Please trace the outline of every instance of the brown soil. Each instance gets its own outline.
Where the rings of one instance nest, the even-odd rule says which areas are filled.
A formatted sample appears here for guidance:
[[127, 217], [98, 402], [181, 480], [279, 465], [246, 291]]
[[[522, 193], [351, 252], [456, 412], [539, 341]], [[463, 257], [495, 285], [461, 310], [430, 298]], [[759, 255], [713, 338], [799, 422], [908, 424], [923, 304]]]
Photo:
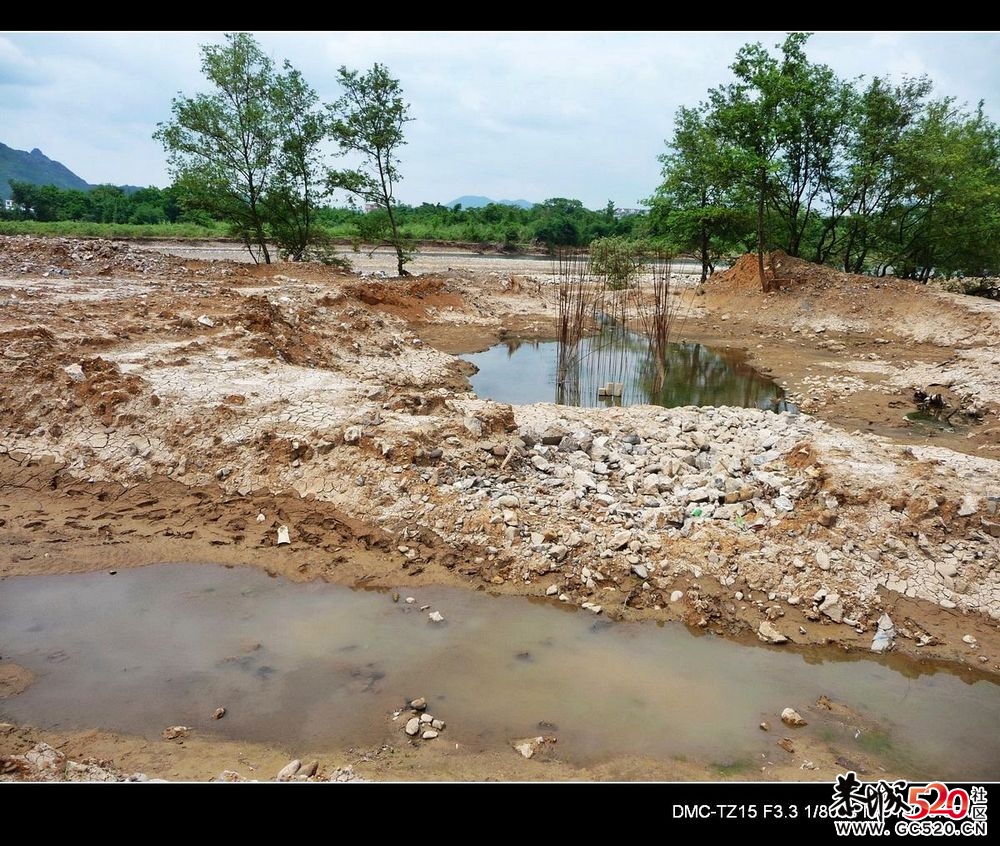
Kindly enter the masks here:
[[[498, 270], [471, 255], [465, 270], [446, 266], [408, 279], [364, 279], [319, 265], [256, 266], [234, 261], [204, 261], [120, 242], [4, 237], [0, 247], [0, 576], [61, 573], [171, 561], [250, 563], [294, 580], [321, 579], [347, 584], [439, 583], [539, 596], [545, 584], [515, 577], [516, 564], [491, 557], [480, 542], [447, 537], [399, 510], [401, 493], [423, 494], [418, 472], [434, 467], [433, 448], [453, 438], [460, 458], [482, 462], [483, 440], [496, 447], [484, 466], [495, 473], [517, 424], [511, 409], [472, 398], [461, 364], [438, 354], [478, 350], [507, 335], [553, 337], [556, 291], [530, 271]], [[701, 285], [680, 286], [674, 338], [743, 350], [750, 362], [782, 384], [801, 408], [863, 443], [867, 433], [908, 449], [910, 482], [884, 491], [879, 481], [838, 495], [861, 516], [870, 502], [891, 503], [935, 542], [981, 530], [956, 515], [946, 490], [935, 521], [916, 514], [918, 496], [935, 494], [937, 462], [1000, 458], [999, 303], [962, 297], [900, 280], [849, 276], [778, 254], [769, 263], [777, 290], [762, 295], [751, 256]], [[795, 754], [779, 750], [768, 735], [760, 768], [727, 776], [702, 763], [622, 760], [583, 770], [543, 755], [527, 761], [509, 750], [469, 750], [398, 745], [364, 750], [312, 750], [324, 773], [350, 765], [360, 777], [381, 780], [831, 780], [846, 764], [835, 747], [797, 741]], [[246, 778], [268, 779], [301, 750], [278, 750], [193, 737], [167, 742], [89, 732], [63, 733], [0, 724], [0, 779], [40, 777], [10, 763], [38, 741], [48, 742], [73, 760], [95, 759], [118, 772], [199, 781], [236, 769]], [[945, 662], [979, 676], [1000, 674], [1000, 635], [995, 618], [883, 589], [880, 602], [906, 632], [896, 649], [903, 660]], [[688, 575], [663, 588], [699, 592], [694, 605], [621, 604], [622, 619], [680, 619], [737, 639], [753, 639], [762, 614], [757, 607], [727, 601], [735, 587]], [[842, 650], [867, 650], [872, 631], [829, 625], [806, 606], [785, 608], [782, 622], [805, 633], [798, 643]], [[823, 442], [788, 459], [829, 494], [857, 456]], [[917, 390], [939, 395], [950, 425], [908, 423]], [[0, 657], [0, 699], [21, 692], [32, 679]], [[806, 510], [771, 537], [814, 531], [818, 512]], [[293, 550], [275, 556], [277, 526], [294, 526]], [[873, 758], [847, 761], [859, 771], [887, 774]], [[821, 718], [837, 719], [839, 705], [827, 702], [814, 706]], [[469, 434], [470, 407], [479, 427]], [[962, 638], [977, 637], [974, 653]]]

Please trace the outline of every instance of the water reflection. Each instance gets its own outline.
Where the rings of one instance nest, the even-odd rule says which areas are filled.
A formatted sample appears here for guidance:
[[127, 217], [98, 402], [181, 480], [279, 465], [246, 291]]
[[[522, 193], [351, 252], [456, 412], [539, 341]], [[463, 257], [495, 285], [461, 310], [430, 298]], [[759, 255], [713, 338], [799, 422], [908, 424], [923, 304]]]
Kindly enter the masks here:
[[645, 404], [667, 407], [694, 406], [735, 406], [797, 412], [796, 406], [785, 398], [785, 390], [747, 364], [739, 351], [715, 349], [693, 342], [667, 343], [659, 354], [644, 336], [609, 322], [600, 334], [581, 339], [576, 345], [510, 338], [484, 352], [462, 356], [480, 369], [471, 379], [473, 388], [480, 397], [516, 404], [547, 402], [586, 407]]

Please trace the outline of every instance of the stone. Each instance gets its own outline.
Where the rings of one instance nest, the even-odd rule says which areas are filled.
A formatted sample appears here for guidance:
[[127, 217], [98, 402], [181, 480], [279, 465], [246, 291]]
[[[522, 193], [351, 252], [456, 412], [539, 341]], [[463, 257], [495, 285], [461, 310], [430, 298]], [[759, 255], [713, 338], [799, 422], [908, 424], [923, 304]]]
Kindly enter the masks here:
[[290, 544], [289, 530], [287, 526], [283, 525], [278, 527], [277, 532], [277, 546], [286, 545]]
[[415, 736], [421, 731], [421, 720], [417, 717], [413, 717], [406, 722], [404, 729], [405, 733], [410, 736]]
[[631, 568], [632, 572], [638, 577], [643, 580], [647, 579], [649, 574], [647, 569], [644, 565], [640, 564], [634, 564]]
[[439, 731], [432, 729], [426, 729], [421, 735], [422, 739], [428, 740], [436, 738], [439, 736]]
[[537, 736], [536, 737], [520, 739], [512, 741], [512, 745], [517, 752], [521, 754], [524, 758], [529, 759], [542, 747], [556, 742], [554, 737]]
[[75, 382], [81, 382], [85, 379], [85, 375], [81, 365], [78, 362], [65, 367], [64, 372]]
[[212, 714], [212, 718], [218, 720], [225, 716], [226, 712], [226, 707], [219, 707], [214, 710]]
[[962, 637], [962, 641], [967, 644], [974, 646], [978, 644], [977, 640], [974, 636], [970, 635], [966, 635]]
[[777, 509], [781, 511], [791, 512], [794, 508], [794, 504], [788, 496], [782, 495], [773, 500], [773, 506]]
[[208, 315], [202, 315], [197, 318], [197, 322], [203, 326], [210, 328], [214, 327], [215, 323]]
[[309, 778], [315, 776], [319, 768], [319, 762], [315, 759], [302, 766], [296, 774], [297, 777], [304, 777]]
[[172, 740], [186, 737], [190, 731], [190, 727], [178, 725], [174, 726], [170, 726], [163, 730], [161, 737], [165, 740]]
[[363, 433], [362, 427], [358, 425], [354, 425], [349, 427], [344, 431], [343, 438], [345, 444], [355, 444], [360, 441]]
[[275, 779], [280, 782], [286, 782], [292, 780], [301, 769], [302, 763], [299, 759], [294, 759], [284, 766], [278, 773]]
[[989, 520], [981, 516], [980, 520], [983, 530], [993, 537], [1000, 537], [1000, 522]]
[[757, 633], [758, 638], [764, 642], [775, 644], [782, 644], [788, 642], [788, 638], [784, 635], [770, 622], [766, 620], [760, 623]]
[[684, 592], [680, 590], [673, 590], [670, 595], [670, 600], [672, 603], [680, 601], [684, 596]]
[[416, 710], [422, 710], [426, 709], [427, 705], [427, 701], [424, 697], [420, 697], [410, 701], [409, 706]]
[[781, 720], [787, 725], [795, 727], [799, 727], [807, 725], [807, 721], [802, 718], [795, 710], [789, 707], [785, 707], [781, 713]]
[[842, 622], [843, 618], [843, 609], [840, 603], [838, 594], [834, 593], [828, 593], [822, 600], [818, 608], [820, 612], [828, 617], [835, 622]]
[[631, 532], [627, 531], [621, 531], [612, 536], [608, 542], [608, 548], [617, 550], [621, 549], [627, 545], [631, 539]]
[[428, 616], [431, 622], [439, 623], [444, 621], [444, 617], [440, 612], [436, 611], [431, 611]]
[[978, 510], [979, 506], [979, 502], [977, 497], [970, 495], [964, 495], [957, 511], [958, 516], [962, 517], [974, 515]]
[[554, 584], [549, 586], [546, 590], [546, 596], [553, 596], [559, 594], [559, 589], [557, 585]]

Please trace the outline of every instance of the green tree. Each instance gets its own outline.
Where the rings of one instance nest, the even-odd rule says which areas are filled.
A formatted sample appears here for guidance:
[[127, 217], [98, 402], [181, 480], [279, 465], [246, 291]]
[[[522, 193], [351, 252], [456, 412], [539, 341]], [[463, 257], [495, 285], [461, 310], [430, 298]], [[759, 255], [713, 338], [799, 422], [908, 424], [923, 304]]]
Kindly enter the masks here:
[[635, 240], [620, 236], [608, 236], [593, 240], [589, 246], [589, 260], [591, 273], [605, 277], [609, 290], [623, 290], [634, 285], [643, 270], [651, 261], [651, 252], [648, 244], [640, 240]]
[[[159, 124], [154, 136], [163, 144], [175, 185], [187, 206], [207, 212], [216, 219], [227, 222], [233, 234], [241, 238], [256, 261], [270, 262], [269, 238], [277, 239], [280, 248], [292, 231], [291, 255], [299, 253], [304, 236], [299, 224], [309, 225], [311, 218], [302, 214], [315, 200], [302, 184], [301, 166], [314, 167], [312, 156], [322, 136], [316, 137], [309, 120], [297, 120], [294, 114], [296, 106], [311, 108], [315, 101], [299, 75], [285, 62], [285, 74], [276, 73], [273, 62], [247, 33], [228, 33], [224, 45], [203, 45], [201, 70], [213, 89], [211, 93], [175, 97], [172, 103], [173, 120]], [[296, 223], [288, 226], [290, 214]]]
[[961, 272], [977, 275], [997, 269], [997, 234], [1000, 221], [1000, 130], [984, 116], [982, 102], [973, 114], [959, 107], [951, 97], [929, 103], [924, 113], [900, 139], [897, 155], [899, 171], [907, 190], [887, 215], [883, 264], [892, 266], [894, 273], [925, 281], [934, 272], [949, 274]]
[[321, 163], [320, 146], [328, 134], [328, 123], [325, 112], [320, 109], [318, 95], [286, 60], [283, 74], [276, 77], [273, 93], [274, 106], [283, 129], [273, 180], [264, 198], [272, 233], [285, 258], [298, 261], [315, 237], [315, 218], [317, 203], [326, 193], [319, 176]]
[[401, 235], [396, 217], [395, 187], [400, 180], [398, 150], [405, 143], [404, 132], [405, 124], [412, 120], [398, 80], [393, 78], [385, 66], [377, 63], [365, 73], [340, 67], [337, 79], [345, 93], [330, 107], [332, 136], [339, 145], [342, 153], [358, 156], [361, 162], [354, 169], [328, 170], [327, 185], [329, 190], [344, 190], [352, 196], [380, 209], [385, 215], [376, 219], [381, 223], [378, 233], [381, 243], [395, 249], [399, 276], [409, 275], [404, 265], [412, 260], [411, 245]]
[[809, 34], [792, 32], [780, 46], [781, 57], [772, 56], [760, 43], [744, 45], [731, 66], [736, 81], [709, 91], [708, 126], [729, 149], [739, 181], [753, 197], [756, 213], [758, 271], [762, 290], [767, 291], [771, 285], [765, 273], [763, 256], [767, 245], [766, 225], [768, 211], [773, 209], [783, 233], [783, 247], [792, 255], [799, 255], [803, 236], [824, 187], [828, 185], [834, 172], [838, 148], [846, 137], [845, 111], [851, 92], [826, 66], [810, 64], [803, 50]]
[[667, 153], [659, 156], [664, 180], [650, 201], [653, 235], [665, 236], [671, 248], [684, 253], [693, 253], [701, 263], [701, 280], [705, 281], [720, 256], [732, 251], [740, 236], [744, 235], [747, 222], [737, 190], [739, 178], [732, 150], [708, 124], [704, 108], [682, 108], [676, 113], [674, 135]]
[[905, 80], [894, 87], [887, 79], [874, 78], [858, 97], [852, 110], [846, 154], [846, 167], [838, 195], [840, 199], [831, 203], [834, 230], [828, 234], [836, 240], [838, 229], [842, 236], [829, 247], [831, 251], [836, 246], [844, 271], [858, 273], [865, 271], [871, 250], [878, 250], [887, 230], [891, 212], [906, 193], [906, 179], [900, 168], [901, 145], [923, 113], [932, 87], [928, 77]]
[[564, 246], [578, 246], [583, 243], [581, 231], [583, 227], [586, 211], [581, 201], [573, 199], [559, 198], [550, 198], [534, 207], [537, 217], [532, 228], [534, 238], [545, 243], [550, 248]]

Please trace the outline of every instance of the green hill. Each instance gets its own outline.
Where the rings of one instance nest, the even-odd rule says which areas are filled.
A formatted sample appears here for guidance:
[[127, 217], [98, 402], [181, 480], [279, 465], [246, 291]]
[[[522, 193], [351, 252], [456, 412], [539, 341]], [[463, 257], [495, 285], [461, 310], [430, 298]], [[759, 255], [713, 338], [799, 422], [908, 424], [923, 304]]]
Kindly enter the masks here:
[[60, 163], [50, 159], [37, 148], [29, 152], [13, 149], [0, 142], [0, 200], [9, 199], [11, 195], [9, 179], [39, 185], [53, 185], [65, 189], [89, 190], [92, 186]]

